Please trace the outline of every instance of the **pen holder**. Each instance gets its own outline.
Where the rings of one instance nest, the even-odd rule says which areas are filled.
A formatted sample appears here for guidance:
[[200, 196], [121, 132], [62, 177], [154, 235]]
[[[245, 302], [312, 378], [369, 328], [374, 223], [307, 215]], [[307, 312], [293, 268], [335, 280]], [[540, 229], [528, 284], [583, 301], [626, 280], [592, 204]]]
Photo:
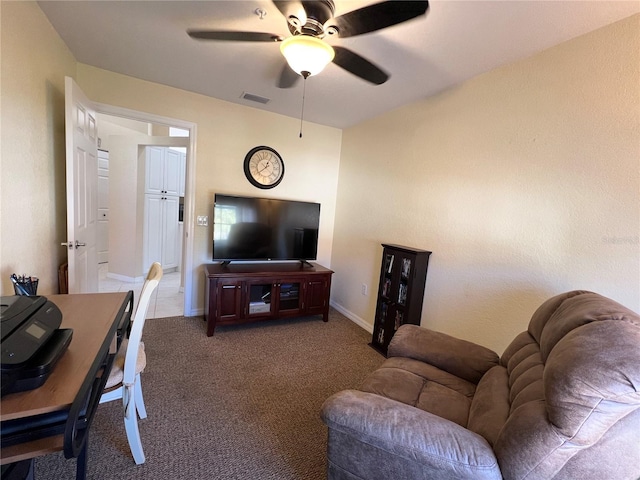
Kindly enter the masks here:
[[37, 295], [37, 291], [38, 283], [39, 279], [37, 277], [27, 276], [26, 275], [18, 276], [15, 274], [11, 274], [11, 280], [14, 285], [14, 290], [16, 295], [33, 296]]

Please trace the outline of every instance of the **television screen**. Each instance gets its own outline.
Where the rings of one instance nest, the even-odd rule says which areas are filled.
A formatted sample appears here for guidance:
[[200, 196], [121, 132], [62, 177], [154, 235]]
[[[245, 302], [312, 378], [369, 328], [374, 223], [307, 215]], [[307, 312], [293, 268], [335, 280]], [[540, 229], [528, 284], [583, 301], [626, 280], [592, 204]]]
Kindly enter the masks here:
[[318, 203], [215, 194], [213, 237], [213, 260], [219, 261], [248, 260], [316, 260], [317, 253], [320, 207]]

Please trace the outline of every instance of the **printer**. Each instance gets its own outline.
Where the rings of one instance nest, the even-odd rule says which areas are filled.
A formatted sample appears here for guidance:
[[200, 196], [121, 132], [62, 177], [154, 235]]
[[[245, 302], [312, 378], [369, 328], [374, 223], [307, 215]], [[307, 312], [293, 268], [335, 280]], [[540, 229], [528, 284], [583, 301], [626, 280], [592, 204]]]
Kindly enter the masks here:
[[70, 343], [73, 333], [72, 329], [60, 329], [62, 314], [56, 305], [42, 296], [2, 296], [0, 309], [1, 353], [1, 395], [35, 389], [41, 386], [46, 380]]

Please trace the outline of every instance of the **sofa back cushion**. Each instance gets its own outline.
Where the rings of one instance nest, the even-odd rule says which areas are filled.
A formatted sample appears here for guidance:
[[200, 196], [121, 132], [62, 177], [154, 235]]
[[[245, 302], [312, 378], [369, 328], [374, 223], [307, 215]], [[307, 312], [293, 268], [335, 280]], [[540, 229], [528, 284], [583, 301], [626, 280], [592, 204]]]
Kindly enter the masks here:
[[612, 435], [631, 437], [640, 443], [640, 431], [632, 413], [640, 407], [640, 316], [611, 300], [591, 292], [574, 291], [551, 298], [534, 313], [527, 331], [519, 335], [505, 351], [501, 358], [501, 368], [505, 369], [509, 400], [509, 413], [494, 442], [494, 448], [505, 479], [538, 478], [571, 478], [575, 473], [575, 461], [565, 477], [562, 470], [573, 457], [589, 449], [589, 455], [585, 455], [584, 468], [603, 472], [604, 479], [620, 461], [615, 450], [605, 450], [593, 447], [600, 441], [616, 442]]

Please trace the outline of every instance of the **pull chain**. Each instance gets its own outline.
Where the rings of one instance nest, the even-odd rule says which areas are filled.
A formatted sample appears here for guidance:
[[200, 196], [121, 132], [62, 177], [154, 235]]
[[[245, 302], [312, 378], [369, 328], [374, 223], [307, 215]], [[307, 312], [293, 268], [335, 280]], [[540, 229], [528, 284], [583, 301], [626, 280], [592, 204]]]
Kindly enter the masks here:
[[310, 73], [306, 71], [302, 71], [301, 74], [302, 75], [304, 79], [303, 86], [303, 91], [302, 106], [301, 110], [300, 129], [299, 138], [302, 138], [302, 129], [304, 110], [305, 99], [306, 87], [306, 81], [310, 74]]

